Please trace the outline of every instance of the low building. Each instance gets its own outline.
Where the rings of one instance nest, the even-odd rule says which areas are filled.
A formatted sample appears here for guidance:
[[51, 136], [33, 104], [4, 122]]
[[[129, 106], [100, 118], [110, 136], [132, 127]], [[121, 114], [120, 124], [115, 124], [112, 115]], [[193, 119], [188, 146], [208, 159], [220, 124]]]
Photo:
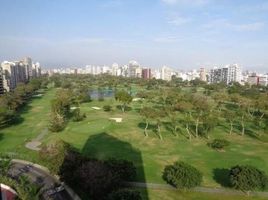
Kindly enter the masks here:
[[9, 187], [9, 186], [2, 184], [0, 184], [0, 199], [3, 200], [15, 200], [17, 196], [17, 195], [16, 191]]

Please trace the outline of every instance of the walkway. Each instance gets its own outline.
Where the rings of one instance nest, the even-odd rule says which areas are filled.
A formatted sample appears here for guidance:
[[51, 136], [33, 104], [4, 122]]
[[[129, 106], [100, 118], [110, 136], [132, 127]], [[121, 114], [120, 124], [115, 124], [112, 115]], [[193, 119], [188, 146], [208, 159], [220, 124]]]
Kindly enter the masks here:
[[[231, 195], [247, 195], [241, 191], [224, 188], [217, 188], [201, 187], [197, 187], [190, 190], [192, 191], [206, 193], [220, 194]], [[127, 182], [126, 185], [131, 187], [146, 188], [164, 190], [177, 190], [176, 188], [169, 185], [163, 184], [148, 183], [134, 182]], [[268, 197], [268, 192], [250, 192], [250, 196]]]
[[45, 128], [36, 138], [27, 143], [26, 143], [25, 147], [32, 150], [37, 151], [38, 151], [42, 148], [38, 147], [42, 144], [41, 141], [48, 132], [48, 128]]
[[9, 170], [9, 176], [16, 178], [22, 175], [29, 177], [30, 181], [35, 184], [40, 186], [41, 188], [42, 197], [45, 199], [60, 200], [81, 200], [73, 190], [63, 183], [60, 182], [58, 178], [50, 174], [49, 170], [46, 168], [37, 164], [22, 160], [12, 159], [12, 164]]

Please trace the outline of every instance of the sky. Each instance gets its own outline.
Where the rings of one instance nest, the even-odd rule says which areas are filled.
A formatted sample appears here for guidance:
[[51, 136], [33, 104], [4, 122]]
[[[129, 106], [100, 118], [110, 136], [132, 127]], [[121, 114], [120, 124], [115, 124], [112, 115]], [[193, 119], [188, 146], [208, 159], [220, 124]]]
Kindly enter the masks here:
[[192, 69], [202, 67], [222, 66], [231, 63], [238, 63], [245, 69], [268, 72], [268, 0], [11, 0], [0, 0], [0, 61], [9, 60], [18, 60], [28, 55], [35, 61], [39, 61], [43, 67], [51, 68], [56, 67], [82, 67], [88, 64], [99, 65], [110, 65], [115, 62], [121, 64], [127, 64], [129, 60], [137, 60], [142, 66], [159, 67], [166, 65], [178, 69]]

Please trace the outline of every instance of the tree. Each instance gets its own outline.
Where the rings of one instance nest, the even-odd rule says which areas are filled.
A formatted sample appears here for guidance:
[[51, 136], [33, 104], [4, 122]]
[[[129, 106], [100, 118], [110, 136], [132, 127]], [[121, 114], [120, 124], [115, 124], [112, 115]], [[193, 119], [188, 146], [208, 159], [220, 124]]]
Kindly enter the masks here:
[[145, 107], [143, 108], [142, 108], [140, 112], [141, 116], [143, 116], [145, 119], [146, 125], [144, 131], [145, 136], [148, 136], [147, 130], [149, 125], [149, 120], [154, 118], [155, 114], [154, 115], [155, 111], [153, 108], [149, 107]]
[[60, 172], [60, 169], [65, 159], [65, 157], [68, 153], [70, 150], [70, 145], [61, 140], [57, 140], [46, 145], [42, 146], [41, 151], [40, 149], [39, 154], [40, 160], [41, 160], [48, 166], [52, 173], [57, 174]]
[[268, 186], [268, 178], [264, 171], [262, 171], [252, 166], [247, 165], [243, 166], [238, 165], [231, 168], [229, 177], [231, 185], [236, 189], [244, 191], [249, 193], [249, 191], [259, 190], [263, 190], [267, 188]]
[[219, 119], [218, 113], [215, 113], [211, 111], [207, 113], [205, 113], [202, 117], [203, 125], [205, 132], [207, 138], [209, 139], [209, 132], [211, 131], [217, 126]]
[[63, 116], [57, 113], [51, 113], [50, 118], [49, 126], [49, 130], [53, 132], [59, 132], [63, 130], [65, 126], [65, 121]]
[[190, 188], [195, 187], [200, 185], [202, 181], [202, 176], [201, 172], [194, 167], [184, 162], [180, 161], [181, 162], [176, 162], [172, 165], [166, 166], [163, 173], [163, 179], [168, 183], [176, 187], [177, 188]]
[[131, 104], [132, 98], [132, 96], [125, 91], [123, 90], [119, 91], [118, 90], [115, 94], [115, 99], [123, 104], [121, 106], [122, 112], [125, 112], [125, 108], [130, 102]]
[[85, 114], [81, 114], [80, 108], [75, 108], [77, 109], [73, 110], [73, 121], [77, 122], [82, 121], [85, 117], [86, 119], [86, 114], [84, 113]]
[[136, 177], [137, 173], [136, 172], [136, 168], [132, 162], [125, 160], [120, 160], [112, 158], [108, 160], [103, 163], [111, 170], [113, 174], [117, 174], [119, 177], [121, 181], [134, 181]]
[[209, 146], [214, 149], [218, 150], [222, 150], [223, 149], [230, 144], [230, 142], [224, 139], [214, 139], [212, 142], [208, 143], [208, 147]]
[[142, 200], [142, 198], [140, 194], [140, 192], [134, 190], [126, 189], [120, 189], [122, 190], [118, 190], [113, 192], [108, 196], [108, 200]]
[[233, 111], [229, 110], [225, 110], [227, 111], [224, 111], [224, 117], [227, 122], [228, 120], [229, 125], [230, 123], [230, 127], [229, 134], [231, 135], [233, 131], [233, 126], [235, 119], [236, 115]]
[[11, 165], [11, 159], [3, 159], [1, 160], [0, 161], [0, 175], [2, 175], [6, 176], [8, 173], [8, 171]]
[[212, 106], [212, 102], [209, 101], [208, 98], [202, 95], [194, 95], [192, 99], [192, 103], [194, 106], [194, 108], [195, 112], [193, 113], [195, 118], [195, 135], [198, 139], [199, 133], [199, 126], [201, 119], [204, 114], [205, 113], [211, 110]]
[[156, 120], [157, 130], [158, 135], [161, 141], [162, 139], [163, 141], [162, 133], [161, 135], [161, 130], [162, 120], [164, 116], [165, 118], [165, 113], [161, 110], [155, 110], [155, 113], [154, 111], [152, 117]]

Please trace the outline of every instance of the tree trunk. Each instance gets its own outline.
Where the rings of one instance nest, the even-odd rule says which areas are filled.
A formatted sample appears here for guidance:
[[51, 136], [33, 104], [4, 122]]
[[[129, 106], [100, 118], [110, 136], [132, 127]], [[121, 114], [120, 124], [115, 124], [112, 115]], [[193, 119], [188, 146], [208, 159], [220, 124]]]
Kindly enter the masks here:
[[189, 136], [189, 139], [191, 142], [192, 136], [189, 130], [189, 126], [190, 125], [186, 124], [186, 129]]
[[242, 137], [245, 133], [245, 128], [244, 121], [244, 117], [243, 115], [241, 120], [242, 132]]
[[178, 136], [177, 131], [178, 126], [176, 125], [175, 124], [174, 131], [174, 135], [177, 137]]
[[125, 110], [125, 105], [124, 104], [122, 105], [121, 106], [122, 111], [124, 114]]
[[262, 113], [261, 117], [260, 115], [260, 120], [264, 117], [265, 113]]
[[198, 138], [198, 132], [199, 122], [199, 118], [197, 118], [196, 123], [196, 131], [195, 129], [196, 138]]
[[146, 137], [148, 136], [147, 129], [149, 124], [147, 120], [146, 121], [146, 126], [144, 130], [144, 133]]
[[233, 130], [233, 122], [231, 120], [230, 125], [230, 130], [229, 134], [231, 135]]
[[160, 125], [156, 125], [158, 126], [158, 134], [161, 141], [163, 139], [161, 133]]

